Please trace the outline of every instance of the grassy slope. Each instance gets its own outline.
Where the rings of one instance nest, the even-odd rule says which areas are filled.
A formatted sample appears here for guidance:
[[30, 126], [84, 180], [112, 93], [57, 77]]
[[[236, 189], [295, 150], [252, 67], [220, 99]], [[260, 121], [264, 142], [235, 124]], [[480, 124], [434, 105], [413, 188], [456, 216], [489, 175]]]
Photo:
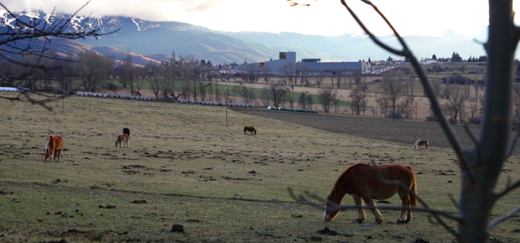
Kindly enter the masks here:
[[[419, 194], [434, 208], [455, 211], [447, 195], [451, 193], [457, 196], [459, 185], [453, 153], [448, 149], [435, 148], [424, 151], [415, 151], [406, 145], [326, 132], [321, 130], [228, 111], [228, 127], [225, 126], [225, 108], [79, 97], [73, 97], [65, 101], [65, 113], [61, 114], [61, 102], [54, 103], [55, 112], [49, 112], [40, 107], [24, 103], [12, 103], [0, 100], [0, 184], [0, 237], [7, 242], [38, 242], [65, 238], [68, 242], [114, 241], [255, 242], [283, 242], [316, 240], [321, 237], [324, 242], [359, 242], [371, 238], [379, 242], [412, 242], [418, 237], [435, 242], [448, 242], [453, 238], [441, 228], [430, 224], [426, 214], [417, 214], [409, 225], [395, 225], [398, 212], [382, 211], [386, 221], [381, 225], [366, 226], [350, 223], [356, 217], [354, 212], [344, 212], [332, 223], [322, 223], [320, 211], [309, 206], [293, 203], [286, 190], [290, 186], [298, 192], [307, 190], [324, 197], [328, 194], [336, 178], [348, 165], [359, 162], [398, 163], [414, 166], [418, 179]], [[60, 162], [43, 163], [42, 148], [45, 137], [50, 132], [63, 135], [65, 151]], [[493, 230], [493, 236], [501, 242], [514, 242], [518, 233], [512, 233], [517, 227], [518, 219], [514, 218]], [[124, 126], [131, 128], [130, 148], [114, 148], [114, 139]], [[520, 197], [518, 193], [513, 193], [498, 204], [494, 214], [504, 213], [516, 205]], [[514, 180], [519, 178], [518, 157], [506, 165], [506, 175]], [[256, 137], [243, 135], [242, 128], [247, 125], [256, 127], [259, 132]], [[169, 233], [172, 224], [184, 224], [185, 233]], [[316, 233], [326, 226], [341, 234], [333, 236]], [[396, 196], [388, 200], [394, 205], [400, 205]], [[369, 224], [374, 221], [373, 215], [367, 212]], [[130, 203], [135, 200], [147, 200], [145, 204]], [[352, 204], [353, 200], [347, 196], [343, 203]], [[114, 209], [99, 208], [114, 204]], [[501, 189], [507, 179], [505, 175], [500, 185]]]

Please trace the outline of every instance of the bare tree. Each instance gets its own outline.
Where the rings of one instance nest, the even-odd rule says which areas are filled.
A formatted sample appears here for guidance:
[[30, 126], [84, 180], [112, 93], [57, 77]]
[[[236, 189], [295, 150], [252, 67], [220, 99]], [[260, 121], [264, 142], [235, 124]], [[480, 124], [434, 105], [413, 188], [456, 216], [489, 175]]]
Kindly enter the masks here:
[[277, 107], [280, 106], [286, 95], [289, 91], [289, 90], [282, 81], [273, 82], [273, 81], [269, 84], [268, 93], [270, 98], [273, 102], [273, 106]]
[[397, 101], [401, 96], [406, 86], [405, 80], [405, 76], [402, 72], [396, 71], [397, 72], [389, 71], [388, 71], [383, 74], [383, 80], [381, 83], [383, 89], [386, 96], [387, 95], [388, 96], [392, 104], [392, 110], [395, 111], [396, 107], [396, 103]]
[[[47, 55], [45, 44], [49, 42], [54, 38], [76, 39], [90, 37], [97, 37], [107, 34], [111, 34], [114, 32], [101, 34], [99, 28], [93, 28], [85, 21], [78, 23], [72, 21], [76, 16], [80, 10], [84, 8], [90, 1], [85, 4], [67, 18], [57, 18], [53, 21], [54, 12], [45, 19], [31, 18], [27, 20], [22, 20], [14, 13], [9, 10], [4, 4], [0, 3], [0, 6], [6, 11], [2, 19], [10, 23], [2, 23], [4, 27], [0, 36], [0, 58], [13, 65], [31, 68], [32, 72], [39, 70], [44, 72], [48, 72], [56, 67], [43, 65], [41, 62], [33, 63], [26, 63], [18, 61], [16, 56], [22, 55], [34, 55], [38, 56], [40, 60], [48, 58], [53, 59], [60, 59], [55, 55]], [[0, 96], [1, 99], [16, 100], [18, 101], [23, 100], [36, 104], [41, 105], [47, 109], [51, 110], [52, 108], [46, 105], [46, 103], [63, 97], [64, 95], [58, 97], [56, 96], [43, 95], [44, 98], [35, 98], [34, 95], [42, 97], [42, 94], [31, 90], [26, 90], [16, 97], [6, 96]], [[0, 76], [0, 86], [17, 87], [22, 89], [23, 82], [29, 75], [26, 73], [20, 76], [10, 75]], [[74, 25], [76, 27], [70, 28]]]
[[331, 104], [334, 100], [335, 99], [334, 92], [332, 89], [323, 89], [320, 91], [319, 98], [319, 99], [321, 103], [324, 110], [324, 112], [329, 113]]
[[161, 78], [160, 69], [159, 65], [156, 64], [152, 62], [149, 62], [145, 67], [146, 70], [148, 74], [147, 82], [148, 82], [150, 88], [154, 94], [156, 99], [160, 98], [159, 97], [159, 94], [161, 90]]
[[299, 104], [301, 109], [306, 109], [306, 105], [307, 101], [306, 95], [303, 91], [300, 95], [299, 99], [298, 100], [298, 104]]
[[123, 64], [119, 67], [121, 72], [120, 73], [121, 77], [120, 75], [121, 84], [122, 83], [124, 88], [130, 87], [130, 91], [133, 96], [134, 94], [134, 73], [133, 68], [134, 70], [133, 62], [133, 58], [129, 49], [125, 58], [123, 61]]
[[94, 92], [103, 85], [110, 74], [114, 68], [114, 61], [112, 58], [104, 56], [99, 54], [94, 51], [86, 51], [78, 54], [77, 57], [78, 62], [77, 69], [78, 74], [81, 78], [83, 87], [87, 91]]
[[249, 83], [257, 83], [260, 77], [260, 76], [263, 72], [263, 71], [259, 64], [247, 64], [246, 69], [246, 73], [243, 74], [242, 78], [244, 82]]
[[245, 104], [251, 104], [255, 97], [254, 89], [241, 84], [240, 86], [235, 86], [233, 87], [233, 91], [239, 95], [243, 100]]
[[446, 87], [445, 96], [447, 102], [444, 105], [444, 112], [457, 121], [457, 116], [461, 122], [464, 118], [464, 105], [468, 98], [466, 92], [464, 92], [464, 87], [460, 85], [450, 85]]
[[321, 88], [320, 85], [321, 87], [321, 84], [325, 78], [323, 74], [321, 72], [319, 75], [315, 77], [316, 85], [317, 83], [318, 88]]
[[437, 97], [441, 97], [442, 84], [441, 81], [437, 80], [430, 80], [430, 85], [431, 83], [432, 90], [436, 98]]
[[265, 65], [260, 67], [260, 74], [264, 80], [265, 83], [268, 84], [272, 75], [271, 73], [271, 69], [267, 66], [266, 67]]
[[405, 118], [411, 118], [413, 114], [413, 110], [414, 106], [418, 103], [416, 100], [415, 102], [413, 97], [405, 96], [406, 97], [402, 97], [400, 104], [398, 106], [399, 113]]
[[349, 96], [351, 99], [351, 108], [354, 114], [355, 113], [356, 115], [360, 115], [360, 113], [363, 109], [366, 104], [366, 96], [364, 92], [359, 89], [353, 89], [349, 95]]
[[[403, 56], [408, 59], [416, 72], [432, 105], [432, 109], [455, 152], [459, 160], [458, 164], [461, 171], [461, 190], [458, 205], [459, 214], [455, 216], [441, 211], [431, 209], [423, 200], [419, 200], [424, 207], [423, 211], [428, 212], [449, 232], [456, 237], [457, 241], [467, 243], [483, 243], [489, 240], [489, 231], [502, 222], [512, 217], [520, 211], [519, 205], [504, 215], [492, 218], [491, 213], [495, 204], [502, 198], [520, 186], [520, 180], [507, 184], [505, 188], [496, 192], [495, 189], [505, 161], [512, 155], [520, 133], [519, 132], [511, 144], [509, 139], [512, 123], [512, 113], [513, 67], [515, 50], [520, 39], [520, 28], [514, 25], [512, 0], [496, 1], [489, 0], [489, 24], [488, 39], [484, 47], [488, 56], [486, 81], [487, 85], [484, 99], [482, 123], [479, 135], [477, 139], [468, 131], [474, 145], [470, 150], [463, 150], [442, 112], [441, 107], [420, 64], [403, 39], [388, 20], [371, 1], [361, 0], [372, 7], [392, 30], [402, 49], [396, 49], [384, 43], [367, 28], [345, 0], [340, 0], [342, 4], [370, 38], [379, 46], [395, 55]], [[445, 223], [445, 219], [454, 220], [458, 227], [457, 231]]]
[[314, 102], [314, 100], [313, 96], [309, 95], [307, 95], [306, 98], [306, 103], [307, 109], [312, 109], [312, 106]]
[[381, 116], [386, 117], [389, 112], [390, 103], [388, 97], [385, 95], [376, 96], [376, 102], [379, 109], [380, 113]]

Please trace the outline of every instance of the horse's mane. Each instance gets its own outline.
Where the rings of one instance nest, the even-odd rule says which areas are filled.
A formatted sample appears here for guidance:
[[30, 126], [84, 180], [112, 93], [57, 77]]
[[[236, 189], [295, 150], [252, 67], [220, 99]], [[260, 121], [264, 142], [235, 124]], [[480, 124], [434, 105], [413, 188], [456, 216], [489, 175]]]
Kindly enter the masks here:
[[46, 139], [44, 146], [44, 150], [46, 151], [48, 149], [50, 141], [51, 141], [51, 135], [49, 135]]

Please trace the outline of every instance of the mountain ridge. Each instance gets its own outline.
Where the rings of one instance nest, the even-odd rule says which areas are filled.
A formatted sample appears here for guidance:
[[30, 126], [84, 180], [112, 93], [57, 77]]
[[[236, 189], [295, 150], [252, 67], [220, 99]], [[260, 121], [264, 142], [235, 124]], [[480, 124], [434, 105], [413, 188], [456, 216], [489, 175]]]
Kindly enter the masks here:
[[[380, 60], [392, 55], [376, 45], [365, 36], [356, 36], [347, 34], [338, 36], [329, 36], [309, 35], [287, 32], [276, 33], [260, 32], [232, 32], [216, 31], [203, 27], [181, 22], [169, 21], [149, 21], [137, 18], [117, 16], [107, 16], [99, 18], [91, 18], [84, 16], [77, 16], [71, 19], [71, 25], [67, 31], [81, 30], [85, 28], [97, 28], [102, 33], [111, 33], [96, 39], [89, 38], [59, 42], [64, 45], [72, 45], [69, 49], [76, 50], [92, 49], [108, 56], [118, 57], [129, 51], [140, 57], [134, 62], [143, 66], [157, 55], [169, 55], [174, 51], [177, 57], [181, 56], [199, 60], [208, 60], [215, 64], [258, 62], [277, 59], [280, 51], [296, 51], [298, 60], [304, 58], [318, 58], [329, 61], [339, 61]], [[404, 36], [405, 40], [418, 58], [428, 58], [435, 54], [438, 57], [451, 57], [451, 52], [457, 52], [464, 58], [471, 56], [485, 55], [485, 51], [479, 44], [452, 33], [448, 33], [442, 37]], [[46, 13], [39, 11], [17, 13], [19, 17], [27, 21], [36, 18], [42, 19], [47, 24], [68, 18], [70, 15], [59, 13], [51, 17]], [[399, 49], [394, 36], [379, 36], [381, 40]], [[14, 25], [7, 15], [3, 15], [4, 23]], [[78, 42], [92, 47], [84, 47], [80, 48]], [[59, 49], [68, 49], [63, 47], [53, 46]]]

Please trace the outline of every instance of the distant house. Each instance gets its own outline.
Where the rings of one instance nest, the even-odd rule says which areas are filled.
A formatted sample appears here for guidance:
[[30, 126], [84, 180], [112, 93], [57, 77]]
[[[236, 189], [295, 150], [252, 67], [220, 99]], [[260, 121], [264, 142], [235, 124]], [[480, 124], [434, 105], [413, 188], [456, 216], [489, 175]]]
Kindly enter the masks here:
[[423, 60], [422, 64], [437, 64], [438, 62], [438, 60], [437, 59], [433, 59], [427, 58]]

